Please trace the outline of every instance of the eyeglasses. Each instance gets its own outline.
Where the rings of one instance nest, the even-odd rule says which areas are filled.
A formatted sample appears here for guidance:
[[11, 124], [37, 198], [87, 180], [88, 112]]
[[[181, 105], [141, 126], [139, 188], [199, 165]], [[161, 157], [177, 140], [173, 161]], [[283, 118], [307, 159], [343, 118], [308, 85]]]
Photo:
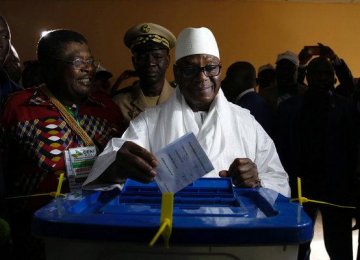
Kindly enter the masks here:
[[181, 67], [179, 68], [185, 78], [192, 78], [196, 76], [201, 72], [204, 73], [205, 76], [210, 77], [218, 76], [220, 73], [221, 65], [219, 64], [217, 65], [207, 65], [203, 67], [195, 66]]
[[72, 65], [74, 68], [79, 69], [84, 68], [86, 66], [90, 66], [94, 68], [97, 68], [99, 66], [100, 62], [98, 60], [92, 59], [84, 60], [80, 58], [74, 58], [76, 59], [69, 61], [65, 60], [61, 60], [68, 64]]

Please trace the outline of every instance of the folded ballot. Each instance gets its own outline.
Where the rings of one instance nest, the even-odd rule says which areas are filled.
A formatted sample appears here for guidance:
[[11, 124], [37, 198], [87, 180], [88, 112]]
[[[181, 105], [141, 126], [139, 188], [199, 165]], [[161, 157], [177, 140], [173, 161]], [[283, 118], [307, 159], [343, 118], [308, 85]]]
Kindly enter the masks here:
[[175, 193], [182, 189], [201, 177], [213, 170], [214, 168], [208, 157], [192, 132], [191, 132], [177, 139], [159, 151], [155, 154], [159, 163], [156, 169], [157, 174], [155, 180], [162, 192], [170, 192]]

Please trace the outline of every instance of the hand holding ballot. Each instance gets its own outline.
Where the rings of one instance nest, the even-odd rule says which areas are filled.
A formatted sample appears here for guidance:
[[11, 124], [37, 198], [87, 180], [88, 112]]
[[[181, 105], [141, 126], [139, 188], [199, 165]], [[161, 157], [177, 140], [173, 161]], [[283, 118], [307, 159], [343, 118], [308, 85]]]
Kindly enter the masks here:
[[[154, 180], [158, 183], [159, 187], [162, 192], [176, 192], [185, 187], [192, 182], [214, 169], [209, 159], [199, 143], [193, 133], [189, 133], [174, 141], [154, 154], [151, 153], [146, 149], [130, 141], [125, 141], [121, 148], [117, 152], [115, 161], [108, 170], [107, 177], [113, 179], [119, 178], [124, 179], [129, 178], [146, 183]], [[258, 177], [258, 172], [256, 164], [250, 158], [236, 158], [230, 166], [228, 170], [223, 170], [219, 172], [219, 177], [231, 177], [234, 185], [240, 187], [256, 187], [260, 186], [260, 181]]]
[[[119, 159], [118, 164], [124, 172], [131, 176], [132, 179], [137, 180], [143, 182], [148, 182], [152, 181], [156, 175], [155, 167], [158, 165], [158, 161], [154, 155], [144, 148], [132, 142], [125, 142], [124, 144], [118, 152], [117, 156]], [[123, 177], [128, 177], [127, 175]]]
[[121, 148], [117, 151], [115, 160], [105, 173], [101, 178], [102, 181], [109, 182], [116, 180], [130, 178], [134, 180], [146, 183], [155, 180], [162, 192], [171, 192], [175, 193], [188, 185], [197, 179], [214, 169], [206, 154], [197, 140], [193, 133], [188, 133], [169, 144], [161, 149], [154, 155], [144, 148], [131, 141], [125, 141]]
[[146, 149], [140, 146], [135, 143], [127, 140], [117, 152], [115, 161], [109, 168], [106, 173], [102, 178], [102, 180], [106, 180], [123, 179], [130, 178], [134, 180], [146, 183], [153, 181], [156, 174], [155, 168], [158, 164], [156, 157]]

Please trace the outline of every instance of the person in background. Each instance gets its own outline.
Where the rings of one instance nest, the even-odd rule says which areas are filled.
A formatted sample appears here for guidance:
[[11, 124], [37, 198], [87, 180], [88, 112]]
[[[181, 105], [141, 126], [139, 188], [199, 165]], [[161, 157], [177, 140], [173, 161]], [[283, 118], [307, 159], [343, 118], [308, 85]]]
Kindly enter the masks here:
[[132, 51], [132, 62], [139, 80], [135, 85], [122, 89], [117, 95], [113, 97], [114, 102], [119, 106], [126, 120], [129, 122], [148, 107], [152, 107], [162, 103], [168, 99], [173, 94], [173, 89], [165, 78], [166, 71], [170, 63], [170, 58], [169, 51], [174, 47], [176, 39], [174, 35], [167, 29], [157, 24], [151, 23], [142, 23], [128, 29], [124, 37], [124, 43]]
[[3, 106], [9, 94], [18, 91], [22, 89], [22, 87], [14, 82], [9, 76], [5, 69], [5, 64], [10, 52], [11, 44], [11, 36], [10, 29], [7, 22], [3, 16], [0, 16], [0, 114], [1, 114]]
[[298, 78], [298, 74], [299, 60], [296, 54], [290, 51], [286, 51], [286, 52], [279, 54], [276, 63], [276, 69], [275, 67], [276, 75], [276, 84], [278, 92], [277, 105], [278, 105], [285, 100], [293, 96], [302, 95], [306, 92], [306, 86], [299, 84], [297, 80]]
[[[111, 88], [110, 95], [113, 97], [122, 92], [122, 89], [126, 88], [124, 87], [129, 87], [136, 86], [138, 83], [138, 76], [136, 71], [129, 69], [125, 70], [117, 77], [117, 78]], [[132, 82], [133, 83], [129, 84], [128, 80], [132, 80]], [[123, 85], [126, 84], [128, 85]]]
[[[2, 105], [6, 99], [7, 95], [12, 89], [12, 83], [4, 69], [4, 64], [8, 56], [10, 47], [10, 31], [6, 21], [1, 15], [0, 18], [0, 117], [2, 112]], [[4, 197], [4, 192], [3, 167], [3, 158], [0, 157], [0, 216], [3, 216], [4, 207], [1, 199]], [[3, 147], [0, 145], [0, 152], [2, 152]]]
[[336, 76], [339, 83], [335, 88], [335, 92], [341, 95], [346, 97], [350, 97], [354, 92], [355, 87], [354, 78], [352, 75], [351, 71], [344, 60], [338, 57], [334, 51], [328, 46], [318, 43], [318, 45], [310, 46], [306, 46], [300, 51], [299, 56], [300, 63], [299, 70], [298, 82], [301, 84], [305, 84], [304, 82], [306, 71], [306, 67], [309, 61], [313, 58], [319, 56], [324, 57], [330, 60], [332, 64], [335, 71]]
[[11, 44], [10, 52], [8, 57], [4, 65], [4, 68], [7, 73], [8, 74], [10, 79], [14, 81], [16, 84], [20, 84], [20, 83], [22, 72], [21, 62], [18, 54], [14, 46]]
[[[270, 107], [260, 95], [255, 91], [256, 83], [256, 72], [254, 67], [251, 63], [243, 61], [239, 61], [232, 64], [228, 69], [226, 73], [226, 76], [222, 82], [221, 87], [224, 93], [225, 97], [230, 101], [242, 107], [250, 110], [250, 112], [260, 124], [269, 135], [271, 135], [272, 129], [272, 121], [273, 115]], [[230, 89], [234, 91], [234, 98], [229, 99], [226, 91]]]
[[258, 91], [256, 92], [260, 93], [263, 89], [267, 88], [271, 88], [275, 86], [276, 82], [276, 78], [275, 69], [272, 64], [266, 64], [264, 65], [263, 65], [258, 68], [257, 79]]
[[276, 61], [276, 65], [275, 69], [276, 73], [276, 86], [273, 88], [266, 88], [261, 91], [260, 94], [271, 106], [274, 112], [276, 111], [279, 104], [290, 97], [299, 95], [303, 95], [306, 90], [305, 86], [298, 83], [298, 73], [299, 61], [298, 56], [294, 53], [290, 51], [286, 51], [286, 52], [279, 54]]
[[110, 95], [111, 88], [111, 84], [110, 80], [112, 77], [114, 75], [103, 67], [102, 66], [98, 66], [97, 70], [96, 70], [94, 83], [93, 92], [99, 92], [108, 95]]
[[[23, 196], [41, 193], [49, 193], [56, 190], [59, 176], [66, 171], [64, 153], [71, 148], [78, 148], [86, 146], [95, 146], [100, 152], [111, 138], [121, 136], [124, 129], [121, 112], [108, 96], [100, 95], [90, 95], [96, 69], [98, 64], [92, 55], [86, 38], [78, 32], [62, 29], [51, 31], [40, 39], [37, 48], [37, 54], [43, 77], [45, 83], [36, 88], [30, 88], [16, 93], [11, 96], [6, 104], [3, 115], [0, 120], [1, 132], [0, 140], [4, 151], [0, 158], [5, 158], [6, 165], [4, 173], [5, 181], [6, 197]], [[8, 203], [9, 213], [9, 222], [11, 227], [14, 246], [14, 259], [44, 259], [44, 254], [42, 242], [31, 236], [31, 221], [33, 212], [50, 201], [51, 197], [31, 197], [13, 200]], [[67, 179], [63, 186], [63, 192], [70, 191]]]
[[[277, 147], [281, 158], [283, 164], [290, 177], [291, 187], [296, 187], [296, 178], [300, 177], [302, 181], [302, 192], [304, 196], [310, 199], [323, 201], [343, 206], [354, 206], [354, 193], [356, 181], [355, 172], [357, 149], [356, 143], [358, 132], [355, 122], [353, 106], [349, 100], [335, 92], [335, 72], [330, 60], [321, 56], [312, 59], [307, 67], [306, 77], [308, 84], [308, 89], [303, 96], [295, 96], [283, 102], [279, 107], [279, 116], [287, 131], [278, 137], [282, 139], [281, 145], [277, 142]], [[352, 217], [354, 212], [350, 209], [311, 203], [305, 203], [304, 208], [315, 224], [318, 211], [321, 211], [325, 246], [330, 259], [337, 260], [352, 260]], [[299, 259], [310, 259], [310, 242], [299, 246]], [[292, 197], [297, 197], [295, 191]]]
[[[273, 110], [274, 118], [273, 120], [274, 124], [272, 136], [276, 146], [279, 155], [285, 169], [287, 171], [287, 165], [292, 158], [293, 160], [293, 154], [289, 153], [286, 148], [288, 146], [293, 144], [284, 138], [285, 137], [289, 138], [292, 133], [291, 129], [292, 125], [292, 121], [295, 117], [290, 113], [295, 111], [298, 106], [298, 99], [294, 97], [303, 96], [306, 91], [306, 86], [298, 82], [299, 63], [300, 63], [298, 55], [290, 51], [286, 51], [286, 52], [279, 54], [276, 61], [276, 85], [274, 89], [266, 88], [262, 93], [264, 98], [270, 103]], [[295, 188], [294, 182], [296, 182], [296, 177], [290, 175], [290, 184], [293, 189]], [[285, 107], [289, 107], [289, 109], [284, 109]]]
[[166, 102], [155, 107], [148, 109], [133, 120], [123, 136], [112, 140], [102, 154], [98, 157], [90, 174], [83, 187], [87, 189], [115, 184], [129, 178], [143, 182], [149, 182], [154, 180], [158, 163], [154, 154], [168, 144], [189, 132], [193, 132], [215, 168], [204, 177], [231, 177], [234, 185], [241, 187], [264, 187], [272, 189], [286, 196], [290, 195], [288, 177], [281, 164], [273, 142], [249, 111], [227, 101], [220, 87], [221, 82], [220, 78], [221, 64], [219, 50], [213, 33], [207, 28], [200, 28], [186, 28], [179, 34], [175, 50], [175, 64], [173, 68], [177, 87], [174, 95]]
[[[11, 43], [11, 38], [10, 29], [4, 17], [0, 15], [0, 118], [3, 112], [3, 107], [9, 95], [14, 92], [21, 90], [22, 88], [11, 79], [5, 69], [5, 64], [9, 56]], [[4, 259], [8, 259], [10, 252], [10, 243], [9, 232], [10, 234], [8, 223], [1, 218], [8, 218], [8, 213], [7, 206], [5, 202], [4, 197], [6, 196], [5, 191], [5, 164], [7, 161], [7, 157], [2, 155], [4, 152], [4, 146], [0, 139], [0, 223], [0, 249], [1, 255]], [[1, 129], [0, 134], [1, 136]]]
[[[296, 143], [297, 142], [294, 128], [297, 120], [295, 114], [292, 113], [298, 110], [302, 106], [303, 98], [290, 98], [289, 101], [279, 105], [276, 112], [276, 117], [274, 130], [275, 134], [273, 137], [275, 143], [281, 160], [286, 170], [289, 174], [291, 187], [294, 188], [297, 186], [297, 175], [290, 174], [294, 171], [290, 169], [298, 164], [296, 162], [297, 158], [293, 153], [289, 152]], [[340, 89], [348, 90], [353, 89], [353, 79], [351, 73], [343, 60], [338, 58], [334, 51], [329, 47], [319, 43], [318, 45], [310, 46], [305, 46], [300, 52], [298, 56], [299, 60], [298, 77], [298, 85], [303, 86], [305, 85], [305, 80], [307, 65], [311, 59], [318, 57], [323, 57], [331, 62], [336, 74], [341, 81], [341, 85], [335, 88], [331, 87], [331, 93], [336, 93], [340, 94]], [[347, 95], [342, 94], [344, 96], [349, 96], [349, 90]]]
[[[229, 73], [230, 66], [228, 69], [225, 79], [221, 82], [221, 88], [224, 94], [224, 95], [228, 101], [235, 104], [235, 101], [238, 96], [241, 92], [242, 91], [238, 85], [239, 84], [230, 84], [233, 83], [233, 82], [228, 74], [231, 74], [231, 70]], [[234, 78], [234, 77], [235, 76], [231, 77]]]
[[[357, 135], [357, 139], [356, 139], [358, 150], [357, 156], [357, 160], [355, 174], [357, 181], [356, 183], [357, 187], [355, 188], [355, 192], [356, 210], [354, 216], [355, 220], [355, 224], [353, 227], [353, 232], [359, 232], [360, 228], [360, 135]], [[360, 78], [354, 78], [353, 85], [354, 83], [354, 89], [353, 94], [351, 97], [351, 101], [355, 110], [356, 116], [356, 123], [359, 130], [360, 126]], [[360, 236], [358, 236], [357, 257], [356, 259], [359, 260], [360, 258]]]
[[25, 89], [39, 86], [44, 83], [44, 81], [41, 70], [41, 66], [38, 60], [28, 60], [23, 63], [24, 67], [21, 78], [22, 85]]

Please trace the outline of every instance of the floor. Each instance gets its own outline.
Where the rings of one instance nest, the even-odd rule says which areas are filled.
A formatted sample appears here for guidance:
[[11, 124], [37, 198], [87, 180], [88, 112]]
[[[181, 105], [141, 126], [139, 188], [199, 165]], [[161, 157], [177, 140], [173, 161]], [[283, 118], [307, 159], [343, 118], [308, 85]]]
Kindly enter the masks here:
[[[321, 216], [318, 216], [317, 219], [315, 226], [314, 238], [311, 244], [311, 253], [310, 260], [329, 260], [329, 257], [325, 249], [324, 243], [323, 240], [322, 225], [321, 220]], [[358, 229], [357, 231], [353, 231], [353, 250], [354, 260], [356, 259], [357, 246], [358, 242], [358, 234], [359, 236]]]

